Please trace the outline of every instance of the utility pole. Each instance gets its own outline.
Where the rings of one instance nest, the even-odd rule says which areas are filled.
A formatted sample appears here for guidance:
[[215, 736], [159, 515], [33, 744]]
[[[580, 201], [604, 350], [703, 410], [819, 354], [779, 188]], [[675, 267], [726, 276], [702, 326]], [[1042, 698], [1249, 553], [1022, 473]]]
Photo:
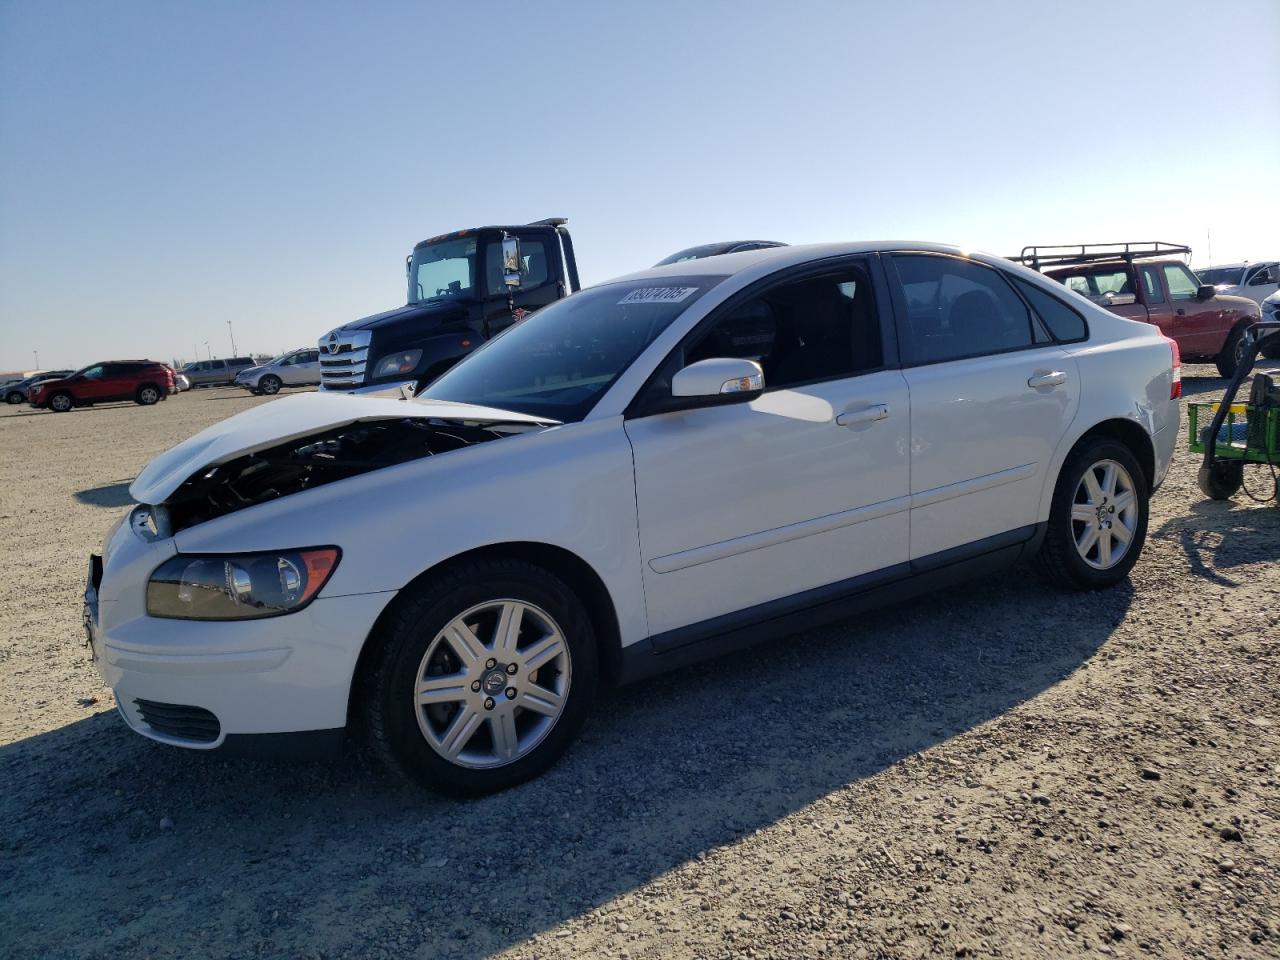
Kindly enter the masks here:
[[39, 370], [38, 350], [33, 350], [33, 353], [35, 361], [35, 367]]
[[207, 359], [211, 360], [211, 351], [209, 342], [205, 340], [204, 344], [206, 348], [207, 355]]
[[229, 330], [231, 345], [231, 356], [235, 357], [237, 353], [232, 326], [232, 321], [228, 320], [226, 322]]

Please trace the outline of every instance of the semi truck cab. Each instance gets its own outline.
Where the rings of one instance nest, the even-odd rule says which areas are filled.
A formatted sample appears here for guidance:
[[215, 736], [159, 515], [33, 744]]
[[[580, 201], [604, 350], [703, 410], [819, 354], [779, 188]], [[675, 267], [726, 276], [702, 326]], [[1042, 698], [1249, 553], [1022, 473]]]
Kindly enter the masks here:
[[321, 390], [352, 392], [380, 392], [411, 382], [417, 392], [472, 350], [538, 309], [581, 288], [566, 218], [552, 218], [528, 224], [473, 228], [440, 235], [418, 243], [406, 259], [407, 301], [404, 306], [348, 323], [325, 334], [319, 341]]

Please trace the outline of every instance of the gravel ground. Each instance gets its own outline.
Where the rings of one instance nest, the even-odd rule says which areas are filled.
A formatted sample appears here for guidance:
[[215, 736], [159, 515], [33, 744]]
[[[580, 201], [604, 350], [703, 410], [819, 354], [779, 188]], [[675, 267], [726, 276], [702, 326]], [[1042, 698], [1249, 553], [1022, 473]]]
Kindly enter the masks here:
[[[389, 780], [356, 752], [331, 764], [268, 764], [222, 760], [162, 747], [127, 732], [80, 644], [79, 609], [86, 557], [127, 502], [126, 484], [150, 457], [199, 428], [262, 401], [226, 389], [188, 393], [153, 408], [119, 405], [56, 415], [15, 408], [0, 411], [0, 672], [0, 955], [11, 958], [110, 957], [796, 957], [1055, 956], [1274, 957], [1280, 954], [1280, 656], [1280, 509], [1247, 501], [1205, 502], [1194, 485], [1195, 460], [1183, 451], [1153, 504], [1150, 540], [1129, 585], [1091, 596], [1060, 593], [1041, 584], [1025, 569], [648, 682], [607, 699], [568, 758], [536, 783], [471, 803], [442, 800]], [[1188, 393], [1210, 396], [1224, 385], [1208, 368], [1186, 367]]]

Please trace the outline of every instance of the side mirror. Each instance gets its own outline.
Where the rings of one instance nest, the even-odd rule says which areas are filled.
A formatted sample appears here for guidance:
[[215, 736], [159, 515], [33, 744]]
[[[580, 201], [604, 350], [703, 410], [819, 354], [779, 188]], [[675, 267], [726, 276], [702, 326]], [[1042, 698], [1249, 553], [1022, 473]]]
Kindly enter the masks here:
[[1136, 295], [1131, 293], [1121, 293], [1109, 292], [1103, 295], [1104, 305], [1108, 306], [1129, 305], [1136, 303]]
[[503, 277], [505, 285], [509, 287], [519, 287], [521, 283], [521, 270], [522, 262], [518, 238], [506, 236], [502, 238], [502, 257]]
[[693, 363], [683, 368], [672, 377], [671, 392], [673, 397], [684, 398], [720, 398], [725, 400], [750, 399], [764, 390], [764, 376], [761, 366], [753, 361], [735, 358], [712, 358]]
[[1211, 284], [1201, 284], [1197, 287], [1196, 296], [1196, 300], [1205, 301], [1214, 297], [1216, 293], [1216, 288]]

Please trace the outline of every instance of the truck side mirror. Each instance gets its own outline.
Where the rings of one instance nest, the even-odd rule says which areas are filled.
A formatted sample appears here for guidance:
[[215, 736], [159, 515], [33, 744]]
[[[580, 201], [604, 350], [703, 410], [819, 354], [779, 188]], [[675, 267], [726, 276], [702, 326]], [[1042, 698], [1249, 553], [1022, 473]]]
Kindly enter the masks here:
[[521, 270], [522, 262], [518, 238], [506, 236], [502, 238], [502, 255], [503, 277], [505, 285], [509, 287], [519, 287], [521, 283]]
[[1196, 299], [1202, 301], [1206, 301], [1213, 298], [1216, 292], [1216, 288], [1211, 284], [1200, 284], [1197, 288]]

